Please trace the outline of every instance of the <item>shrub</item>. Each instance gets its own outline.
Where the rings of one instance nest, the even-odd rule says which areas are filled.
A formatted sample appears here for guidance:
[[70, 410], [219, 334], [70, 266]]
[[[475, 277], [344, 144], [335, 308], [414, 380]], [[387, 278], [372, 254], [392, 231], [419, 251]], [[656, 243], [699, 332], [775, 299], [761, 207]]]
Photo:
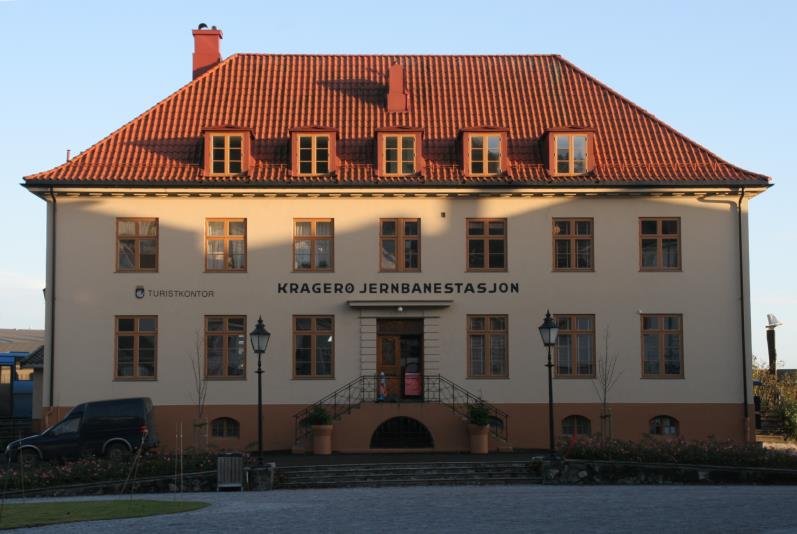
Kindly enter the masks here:
[[797, 439], [797, 400], [789, 399], [784, 399], [781, 403], [777, 411], [777, 415], [782, 419], [783, 425], [783, 431], [784, 435], [787, 440], [793, 440]]
[[481, 402], [469, 406], [468, 417], [469, 423], [480, 426], [485, 426], [489, 424], [489, 411], [485, 404]]
[[[20, 470], [18, 463], [0, 469], [0, 483], [6, 491], [91, 483], [125, 480], [131, 468], [133, 457], [121, 462], [113, 462], [105, 458], [85, 457], [75, 461], [58, 464], [43, 463], [31, 468]], [[174, 476], [176, 471], [176, 460], [174, 455], [151, 453], [142, 454], [136, 474], [137, 478], [161, 476]], [[205, 471], [216, 471], [216, 454], [204, 454], [184, 454], [182, 461], [184, 474]], [[252, 464], [255, 460], [245, 454], [245, 462]]]
[[788, 452], [762, 448], [756, 444], [714, 440], [692, 441], [647, 437], [638, 442], [609, 439], [602, 440], [598, 437], [581, 437], [576, 439], [560, 442], [559, 451], [564, 457], [572, 459], [628, 461], [646, 463], [668, 463], [749, 467], [797, 468], [797, 456]]
[[332, 420], [331, 416], [323, 406], [319, 405], [314, 405], [311, 409], [306, 419], [308, 425], [327, 425], [331, 424]]

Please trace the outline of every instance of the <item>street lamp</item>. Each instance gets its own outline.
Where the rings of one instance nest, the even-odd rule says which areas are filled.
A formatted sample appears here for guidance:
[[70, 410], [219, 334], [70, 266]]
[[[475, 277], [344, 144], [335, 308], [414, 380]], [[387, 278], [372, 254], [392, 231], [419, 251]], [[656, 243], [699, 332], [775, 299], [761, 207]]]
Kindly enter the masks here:
[[548, 309], [543, 324], [539, 326], [539, 331], [543, 342], [548, 350], [548, 354], [546, 367], [548, 368], [548, 383], [549, 438], [549, 451], [552, 456], [555, 452], [554, 433], [553, 404], [552, 375], [552, 368], [551, 349], [556, 343], [559, 329], [556, 325], [556, 321], [552, 317]]
[[252, 347], [254, 351], [258, 356], [258, 364], [256, 372], [258, 376], [258, 454], [259, 462], [262, 462], [263, 444], [262, 419], [262, 377], [263, 371], [261, 363], [262, 355], [266, 351], [271, 334], [266, 329], [261, 316], [258, 320], [254, 330], [249, 334]]

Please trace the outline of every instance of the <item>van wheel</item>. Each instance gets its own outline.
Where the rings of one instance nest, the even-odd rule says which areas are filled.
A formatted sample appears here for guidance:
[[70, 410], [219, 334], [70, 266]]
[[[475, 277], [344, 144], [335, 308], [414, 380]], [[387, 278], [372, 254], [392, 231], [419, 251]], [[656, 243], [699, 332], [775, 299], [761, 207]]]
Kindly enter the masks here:
[[35, 467], [39, 463], [40, 459], [38, 453], [31, 449], [24, 449], [19, 452], [18, 457], [18, 461], [21, 466], [26, 469]]
[[107, 458], [112, 461], [117, 462], [124, 461], [130, 456], [130, 452], [126, 445], [119, 443], [111, 443], [106, 449], [105, 453]]

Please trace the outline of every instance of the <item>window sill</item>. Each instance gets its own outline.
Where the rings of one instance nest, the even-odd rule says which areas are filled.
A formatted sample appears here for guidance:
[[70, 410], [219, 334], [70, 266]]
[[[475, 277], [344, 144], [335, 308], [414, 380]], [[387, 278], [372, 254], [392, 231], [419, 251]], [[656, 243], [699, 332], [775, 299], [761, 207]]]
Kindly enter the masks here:
[[246, 381], [247, 379], [245, 373], [241, 376], [209, 376], [205, 375], [204, 379], [210, 381]]
[[467, 378], [469, 380], [507, 380], [510, 378], [508, 375], [500, 376], [478, 376], [468, 375]]
[[465, 273], [491, 273], [504, 272], [508, 272], [508, 268], [502, 268], [500, 269], [466, 269]]
[[596, 374], [586, 375], [557, 375], [555, 374], [553, 378], [555, 379], [570, 380], [577, 380], [581, 379], [592, 380], [596, 378]]
[[594, 268], [572, 269], [553, 268], [550, 272], [569, 272], [594, 273], [595, 269]]
[[114, 377], [113, 381], [116, 382], [153, 382], [157, 381], [157, 377]]
[[686, 377], [682, 374], [680, 375], [642, 375], [640, 378], [644, 380], [676, 380], [683, 379]]
[[206, 269], [205, 268], [204, 273], [208, 274], [217, 273], [247, 273], [247, 269], [232, 269], [212, 270]]
[[115, 273], [120, 274], [126, 274], [130, 273], [130, 274], [153, 273], [158, 273], [158, 269], [151, 269], [129, 270], [123, 270], [117, 269], [116, 268]]
[[317, 269], [293, 269], [292, 272], [293, 273], [334, 273], [334, 269], [325, 270]]
[[639, 271], [640, 273], [651, 272], [683, 272], [682, 268], [667, 268], [669, 269], [661, 268], [640, 268]]
[[298, 376], [294, 375], [291, 380], [312, 380], [310, 381], [317, 380], [335, 380], [335, 376]]

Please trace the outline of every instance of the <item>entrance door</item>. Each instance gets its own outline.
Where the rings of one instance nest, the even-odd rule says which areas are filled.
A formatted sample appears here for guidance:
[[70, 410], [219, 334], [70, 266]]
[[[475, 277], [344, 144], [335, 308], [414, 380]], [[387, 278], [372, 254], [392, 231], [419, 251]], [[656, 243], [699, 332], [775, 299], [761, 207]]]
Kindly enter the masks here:
[[[391, 401], [404, 399], [417, 401], [423, 399], [423, 358], [422, 343], [423, 321], [419, 319], [380, 319], [377, 323], [377, 375], [379, 376], [377, 388], [377, 398], [382, 400]], [[384, 372], [384, 383], [381, 379]]]
[[377, 360], [378, 390], [378, 399], [382, 400], [395, 399], [399, 397], [401, 392], [400, 382], [401, 374], [401, 336], [385, 335], [378, 336], [378, 356]]

